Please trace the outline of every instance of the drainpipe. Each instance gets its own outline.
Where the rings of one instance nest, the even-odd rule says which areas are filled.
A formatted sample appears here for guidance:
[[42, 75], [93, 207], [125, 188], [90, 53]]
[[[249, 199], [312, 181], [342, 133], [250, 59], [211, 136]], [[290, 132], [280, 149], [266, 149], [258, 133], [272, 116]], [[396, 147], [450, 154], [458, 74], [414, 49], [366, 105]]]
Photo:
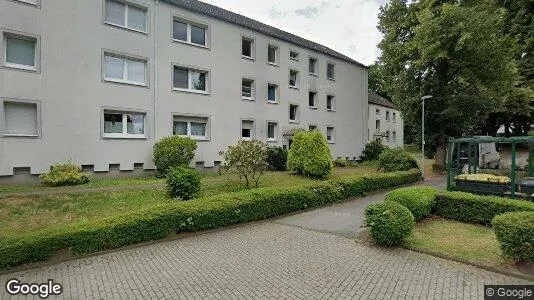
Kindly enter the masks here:
[[155, 1], [154, 25], [154, 65], [153, 69], [154, 75], [154, 99], [153, 108], [154, 130], [154, 143], [158, 142], [158, 124], [157, 120], [158, 120], [157, 116], [158, 108], [157, 101], [158, 103], [158, 8], [159, 0]]

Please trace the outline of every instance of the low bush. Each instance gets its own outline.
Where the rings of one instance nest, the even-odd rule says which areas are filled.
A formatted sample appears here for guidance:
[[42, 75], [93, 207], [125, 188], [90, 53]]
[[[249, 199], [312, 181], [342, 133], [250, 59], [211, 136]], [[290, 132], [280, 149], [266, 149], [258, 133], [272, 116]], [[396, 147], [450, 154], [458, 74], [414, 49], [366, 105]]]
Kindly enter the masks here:
[[497, 239], [505, 256], [516, 259], [523, 262], [534, 261], [534, 212], [513, 212], [496, 216], [493, 220], [492, 225]]
[[155, 144], [153, 148], [153, 161], [156, 167], [156, 177], [165, 177], [168, 171], [171, 167], [188, 166], [193, 159], [197, 148], [197, 142], [189, 138], [177, 136], [169, 136], [162, 139]]
[[321, 182], [285, 188], [264, 188], [224, 194], [187, 201], [172, 201], [147, 209], [90, 222], [85, 221], [14, 237], [4, 237], [0, 239], [0, 269], [21, 264], [43, 260], [55, 255], [58, 250], [68, 248], [76, 254], [82, 254], [115, 248], [145, 241], [160, 239], [172, 232], [188, 232], [220, 227], [242, 222], [259, 220], [308, 208], [320, 206], [354, 196], [419, 180], [421, 175], [417, 169], [411, 171], [348, 177], [334, 181]]
[[478, 223], [486, 225], [491, 225], [493, 218], [498, 215], [509, 212], [528, 211], [534, 211], [534, 203], [525, 201], [492, 196], [483, 196], [461, 192], [441, 192], [437, 194], [433, 210], [437, 214], [445, 218], [470, 223]]
[[324, 178], [332, 172], [333, 166], [330, 149], [324, 135], [318, 131], [315, 130], [310, 132], [302, 131], [298, 131], [294, 136], [293, 142], [288, 154], [288, 161], [287, 166], [289, 170], [297, 174], [303, 175], [315, 178]]
[[349, 166], [349, 162], [346, 159], [338, 158], [333, 161], [333, 165], [336, 167], [345, 167]]
[[251, 181], [254, 182], [256, 187], [259, 187], [259, 180], [260, 178], [268, 168], [267, 158], [268, 154], [267, 145], [259, 140], [254, 139], [249, 141], [243, 140], [239, 141], [236, 145], [229, 146], [227, 151], [219, 153], [224, 157], [224, 165], [220, 167], [220, 171], [225, 171], [236, 170], [239, 175], [239, 177], [245, 179], [246, 187], [249, 187]]
[[365, 147], [360, 158], [361, 161], [370, 161], [377, 160], [379, 156], [387, 147], [383, 145], [381, 141], [379, 140], [374, 140], [364, 146]]
[[52, 166], [51, 171], [40, 175], [41, 182], [48, 186], [56, 186], [77, 185], [84, 184], [90, 181], [90, 180], [87, 174], [83, 172], [81, 167], [77, 165], [69, 163]]
[[267, 148], [267, 163], [269, 164], [269, 168], [274, 171], [283, 171], [287, 170], [287, 163], [288, 151], [280, 147], [271, 146]]
[[413, 215], [416, 221], [418, 221], [430, 214], [436, 198], [437, 190], [431, 187], [409, 187], [395, 190], [387, 194], [385, 200], [387, 202], [396, 202], [400, 204], [405, 206]]
[[378, 169], [387, 172], [400, 171], [404, 171], [409, 170], [414, 168], [418, 168], [417, 163], [414, 158], [409, 155], [406, 151], [401, 148], [387, 148], [379, 155], [378, 160]]
[[183, 200], [189, 200], [197, 197], [200, 191], [201, 187], [201, 181], [202, 177], [200, 173], [196, 170], [191, 168], [181, 166], [183, 167], [173, 167], [169, 169], [168, 174], [166, 180], [166, 185], [168, 194], [173, 198], [177, 198]]
[[400, 244], [406, 236], [408, 236], [413, 229], [415, 224], [414, 218], [410, 211], [407, 208], [400, 204], [395, 202], [383, 202], [367, 206], [365, 213], [365, 224], [370, 230], [371, 236], [376, 243], [382, 245], [392, 246]]

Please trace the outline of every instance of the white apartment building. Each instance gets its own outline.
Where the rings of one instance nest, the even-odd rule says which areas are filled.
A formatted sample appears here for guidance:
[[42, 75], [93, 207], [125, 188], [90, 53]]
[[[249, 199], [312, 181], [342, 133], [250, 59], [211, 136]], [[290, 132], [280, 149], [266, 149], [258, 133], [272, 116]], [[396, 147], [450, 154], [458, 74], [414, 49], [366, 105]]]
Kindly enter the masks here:
[[368, 99], [369, 104], [368, 108], [369, 110], [368, 114], [369, 118], [368, 129], [368, 141], [375, 140], [381, 140], [383, 144], [392, 147], [403, 147], [404, 143], [404, 122], [400, 112], [391, 101], [373, 92], [369, 92]]
[[105, 174], [109, 172], [128, 174], [134, 171], [153, 170], [152, 151], [154, 143], [163, 137], [175, 134], [190, 137], [199, 142], [194, 163], [198, 167], [211, 168], [221, 163], [219, 152], [241, 139], [256, 138], [272, 145], [289, 147], [294, 130], [315, 128], [326, 135], [334, 157], [358, 158], [366, 142], [368, 87], [366, 66], [326, 47], [218, 7], [194, 0], [0, 0], [0, 167], [0, 180], [8, 181], [18, 174], [39, 174], [49, 171], [51, 165], [70, 161], [82, 166], [84, 170]]

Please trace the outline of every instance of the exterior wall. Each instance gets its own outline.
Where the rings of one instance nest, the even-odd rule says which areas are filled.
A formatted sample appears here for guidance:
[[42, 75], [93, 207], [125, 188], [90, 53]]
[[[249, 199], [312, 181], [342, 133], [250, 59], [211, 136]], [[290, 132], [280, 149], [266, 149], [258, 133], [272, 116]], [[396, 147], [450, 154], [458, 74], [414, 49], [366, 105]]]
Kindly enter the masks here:
[[[35, 7], [12, 1], [0, 1], [0, 28], [32, 34], [40, 38], [40, 71], [30, 72], [0, 67], [0, 98], [38, 101], [40, 110], [40, 137], [0, 137], [0, 176], [13, 175], [14, 168], [30, 168], [30, 174], [38, 174], [48, 171], [51, 165], [69, 160], [78, 164], [94, 166], [94, 171], [103, 172], [117, 168], [123, 171], [154, 168], [151, 158], [153, 143], [165, 136], [172, 135], [172, 115], [199, 115], [209, 117], [210, 140], [200, 141], [194, 162], [210, 167], [222, 159], [218, 153], [241, 138], [241, 119], [253, 119], [255, 123], [255, 137], [267, 142], [267, 121], [278, 122], [277, 141], [269, 143], [280, 147], [286, 142], [282, 135], [286, 130], [317, 125], [321, 132], [326, 133], [326, 126], [334, 126], [336, 139], [331, 145], [333, 157], [358, 157], [366, 141], [365, 132], [367, 115], [367, 69], [316, 53], [243, 28], [160, 2], [157, 6], [155, 0], [135, 0], [135, 3], [148, 7], [149, 23], [147, 35], [104, 24], [104, 0], [63, 0], [59, 1], [42, 1], [41, 6]], [[104, 49], [148, 59], [148, 87], [131, 86], [103, 81], [103, 53]], [[102, 112], [104, 108], [146, 112], [145, 139], [111, 139], [102, 137]], [[172, 63], [209, 70], [210, 95], [172, 91]], [[209, 49], [202, 48], [172, 41], [172, 19], [174, 15], [209, 26], [208, 34]], [[254, 78], [256, 90], [256, 101], [241, 101], [241, 81], [243, 77]], [[241, 59], [241, 35], [253, 37], [255, 41], [255, 61]], [[279, 66], [267, 65], [267, 43], [279, 46]], [[267, 104], [267, 82], [279, 84], [279, 104]], [[290, 89], [288, 81], [290, 67], [300, 71], [300, 90]], [[289, 103], [300, 104], [300, 123], [295, 125], [289, 122]], [[318, 59], [319, 77], [308, 75], [308, 55]], [[308, 92], [311, 88], [318, 92], [318, 109], [308, 108]], [[326, 80], [327, 61], [336, 64], [336, 81]], [[335, 112], [326, 111], [326, 93], [335, 95]], [[299, 51], [300, 61], [289, 60], [289, 49]], [[0, 49], [6, 47], [0, 39]], [[5, 116], [0, 113], [0, 125]]]
[[[369, 103], [369, 112], [368, 133], [367, 137], [368, 141], [380, 138], [383, 144], [392, 147], [402, 147], [404, 144], [404, 122], [400, 111], [392, 108], [382, 106]], [[376, 121], [380, 120], [380, 130], [376, 131]], [[390, 135], [389, 142], [386, 137], [380, 135], [385, 135], [389, 131]], [[385, 119], [388, 111], [390, 115], [390, 120]], [[393, 121], [393, 113], [396, 113], [396, 122]], [[393, 140], [393, 132], [396, 132], [396, 140]], [[379, 110], [381, 114], [376, 114], [377, 110]]]

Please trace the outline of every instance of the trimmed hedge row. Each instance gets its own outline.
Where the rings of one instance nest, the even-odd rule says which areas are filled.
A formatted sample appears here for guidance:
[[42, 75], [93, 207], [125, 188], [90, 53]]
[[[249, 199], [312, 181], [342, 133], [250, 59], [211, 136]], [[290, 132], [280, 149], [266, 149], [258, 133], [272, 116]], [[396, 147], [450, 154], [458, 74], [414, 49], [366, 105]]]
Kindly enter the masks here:
[[79, 223], [40, 231], [14, 238], [0, 238], [0, 268], [4, 268], [30, 262], [42, 261], [54, 255], [61, 249], [70, 249], [76, 254], [90, 253], [119, 247], [150, 240], [162, 239], [172, 232], [189, 232], [226, 226], [238, 223], [259, 220], [308, 208], [315, 207], [374, 191], [420, 180], [421, 176], [419, 170], [360, 176], [285, 188], [264, 188], [225, 194], [183, 202], [168, 202], [149, 209], [128, 213], [97, 221]]
[[436, 197], [437, 192], [435, 188], [422, 186], [420, 187], [411, 187], [398, 189], [391, 192], [386, 195], [385, 200], [387, 202], [396, 202], [400, 204], [405, 206], [413, 215], [416, 221], [418, 221], [430, 214]]
[[493, 218], [498, 215], [509, 212], [526, 211], [534, 211], [534, 203], [525, 201], [492, 196], [483, 196], [462, 192], [442, 192], [437, 194], [434, 205], [433, 212], [445, 218], [470, 223], [478, 223], [486, 225], [491, 225]]
[[493, 219], [492, 226], [494, 230], [496, 237], [500, 244], [503, 252], [507, 257], [515, 258], [521, 261], [534, 261], [534, 212], [514, 212], [510, 213], [507, 213], [497, 216]]

